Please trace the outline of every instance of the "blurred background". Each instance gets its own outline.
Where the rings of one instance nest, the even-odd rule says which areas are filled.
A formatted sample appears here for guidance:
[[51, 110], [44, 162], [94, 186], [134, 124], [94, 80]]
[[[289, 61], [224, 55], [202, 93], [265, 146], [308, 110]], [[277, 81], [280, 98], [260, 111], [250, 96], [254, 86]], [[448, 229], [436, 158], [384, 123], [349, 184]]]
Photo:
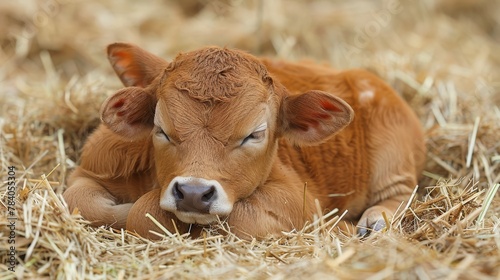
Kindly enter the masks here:
[[[487, 203], [480, 191], [495, 190], [492, 186], [500, 180], [500, 0], [213, 0], [0, 0], [0, 165], [0, 195], [3, 201], [7, 192], [7, 166], [15, 166], [19, 188], [17, 249], [22, 259], [15, 275], [0, 272], [1, 279], [45, 278], [66, 275], [88, 279], [108, 277], [146, 279], [167, 278], [253, 278], [294, 279], [325, 278], [354, 279], [362, 278], [427, 279], [461, 278], [466, 279], [499, 279], [498, 259], [500, 202], [498, 191], [483, 224], [474, 218]], [[80, 149], [89, 133], [99, 124], [99, 109], [105, 98], [123, 87], [106, 60], [106, 45], [117, 41], [131, 42], [167, 59], [173, 58], [178, 52], [192, 50], [209, 44], [242, 49], [254, 54], [292, 60], [312, 60], [340, 69], [357, 67], [369, 69], [393, 86], [417, 113], [426, 130], [428, 155], [419, 189], [430, 193], [417, 199], [399, 228], [363, 243], [356, 238], [344, 242], [327, 234], [292, 237], [279, 242], [270, 239], [268, 246], [215, 239], [207, 244], [178, 242], [142, 243], [129, 234], [112, 233], [105, 229], [91, 229], [62, 209], [61, 202], [52, 192], [64, 192], [67, 174], [78, 164]], [[4, 214], [0, 214], [0, 226], [8, 224]]]
[[[418, 114], [427, 131], [429, 155], [425, 178], [430, 183], [441, 178], [471, 178], [486, 186], [499, 181], [500, 89], [500, 0], [350, 0], [298, 0], [294, 1], [274, 0], [187, 0], [183, 1], [165, 0], [138, 1], [128, 0], [2, 0], [0, 4], [0, 127], [2, 131], [2, 149], [5, 161], [24, 166], [29, 174], [47, 173], [58, 163], [62, 164], [55, 174], [64, 182], [65, 173], [78, 163], [78, 151], [89, 132], [99, 123], [98, 112], [101, 103], [108, 95], [122, 86], [109, 65], [105, 53], [107, 44], [118, 41], [131, 42], [169, 60], [178, 53], [209, 45], [234, 47], [256, 54], [291, 60], [313, 60], [341, 69], [357, 67], [366, 68], [378, 74], [400, 92]], [[473, 156], [469, 155], [472, 130], [478, 130], [473, 147]]]

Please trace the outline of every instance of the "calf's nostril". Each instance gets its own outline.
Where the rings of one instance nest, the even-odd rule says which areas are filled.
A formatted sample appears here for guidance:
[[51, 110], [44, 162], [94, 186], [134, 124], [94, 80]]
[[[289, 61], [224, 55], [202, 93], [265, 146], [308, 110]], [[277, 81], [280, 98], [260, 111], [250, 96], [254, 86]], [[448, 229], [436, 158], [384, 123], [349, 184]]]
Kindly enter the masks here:
[[173, 187], [173, 195], [176, 200], [183, 200], [184, 198], [184, 194], [181, 189], [178, 183], [175, 183]]
[[195, 185], [178, 183], [176, 182], [172, 187], [171, 194], [175, 201], [176, 205], [178, 211], [204, 213], [208, 213], [212, 204], [218, 199], [217, 190], [216, 186], [212, 185]]
[[212, 186], [205, 192], [204, 192], [201, 198], [202, 201], [205, 202], [210, 202], [214, 198], [216, 191], [214, 186]]

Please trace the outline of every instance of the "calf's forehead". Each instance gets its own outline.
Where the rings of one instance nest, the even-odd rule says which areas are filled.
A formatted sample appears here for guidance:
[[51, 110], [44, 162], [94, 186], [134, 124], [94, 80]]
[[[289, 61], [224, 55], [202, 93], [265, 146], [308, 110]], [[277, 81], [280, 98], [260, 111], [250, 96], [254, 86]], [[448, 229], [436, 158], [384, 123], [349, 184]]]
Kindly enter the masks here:
[[247, 54], [237, 51], [219, 48], [208, 48], [202, 50], [180, 55], [175, 59], [167, 69], [166, 76], [158, 93], [158, 111], [157, 116], [163, 123], [167, 122], [178, 134], [181, 141], [185, 140], [202, 128], [221, 141], [227, 141], [239, 129], [247, 129], [241, 126], [253, 125], [252, 120], [259, 119], [263, 113], [263, 104], [267, 104], [271, 96], [267, 82], [267, 70], [257, 59]]
[[226, 144], [235, 137], [240, 137], [269, 117], [268, 98], [259, 93], [260, 89], [250, 89], [241, 96], [237, 96], [226, 102], [201, 102], [198, 100], [190, 98], [180, 91], [173, 90], [170, 94], [164, 96], [158, 100], [156, 118], [156, 122], [165, 126], [178, 137], [180, 141], [184, 141], [200, 135], [200, 133], [205, 133], [209, 135], [219, 142]]
[[246, 92], [250, 88], [262, 85], [268, 76], [265, 66], [257, 59], [250, 55], [240, 51], [213, 47], [178, 55], [169, 65], [166, 72], [168, 82], [167, 87], [174, 88], [184, 93], [191, 98], [204, 102], [226, 102], [233, 98]]

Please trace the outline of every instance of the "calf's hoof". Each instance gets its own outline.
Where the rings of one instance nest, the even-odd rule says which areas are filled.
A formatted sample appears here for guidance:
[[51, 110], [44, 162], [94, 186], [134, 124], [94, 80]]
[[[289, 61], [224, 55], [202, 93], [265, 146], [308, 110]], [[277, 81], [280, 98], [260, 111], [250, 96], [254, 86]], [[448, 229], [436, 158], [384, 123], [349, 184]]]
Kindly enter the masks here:
[[380, 231], [387, 227], [387, 225], [382, 213], [385, 213], [388, 219], [392, 216], [392, 211], [382, 206], [377, 205], [369, 208], [364, 212], [357, 225], [357, 231], [358, 235], [362, 236], [366, 236], [375, 231]]

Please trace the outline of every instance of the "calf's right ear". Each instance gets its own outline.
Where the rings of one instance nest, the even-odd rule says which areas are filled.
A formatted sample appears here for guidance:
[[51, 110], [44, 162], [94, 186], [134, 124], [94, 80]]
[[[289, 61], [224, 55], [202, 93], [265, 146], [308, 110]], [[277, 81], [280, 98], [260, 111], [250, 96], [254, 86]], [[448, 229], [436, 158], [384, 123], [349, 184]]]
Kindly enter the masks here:
[[154, 118], [156, 102], [156, 98], [145, 89], [137, 87], [130, 87], [120, 90], [106, 100], [102, 105], [100, 113], [102, 122], [111, 130], [121, 136], [131, 140], [139, 139], [149, 135], [154, 125]]
[[282, 118], [284, 122], [283, 123], [284, 136], [294, 143], [301, 145], [311, 145], [318, 144], [328, 139], [337, 133], [349, 124], [354, 117], [354, 113], [351, 107], [343, 100], [331, 94], [316, 90], [312, 90], [304, 93], [286, 98], [283, 105], [284, 109]]
[[113, 68], [125, 86], [147, 87], [156, 77], [162, 73], [164, 69], [168, 66], [168, 62], [157, 56], [135, 45], [124, 43], [115, 43], [108, 46], [107, 49], [108, 58]]

